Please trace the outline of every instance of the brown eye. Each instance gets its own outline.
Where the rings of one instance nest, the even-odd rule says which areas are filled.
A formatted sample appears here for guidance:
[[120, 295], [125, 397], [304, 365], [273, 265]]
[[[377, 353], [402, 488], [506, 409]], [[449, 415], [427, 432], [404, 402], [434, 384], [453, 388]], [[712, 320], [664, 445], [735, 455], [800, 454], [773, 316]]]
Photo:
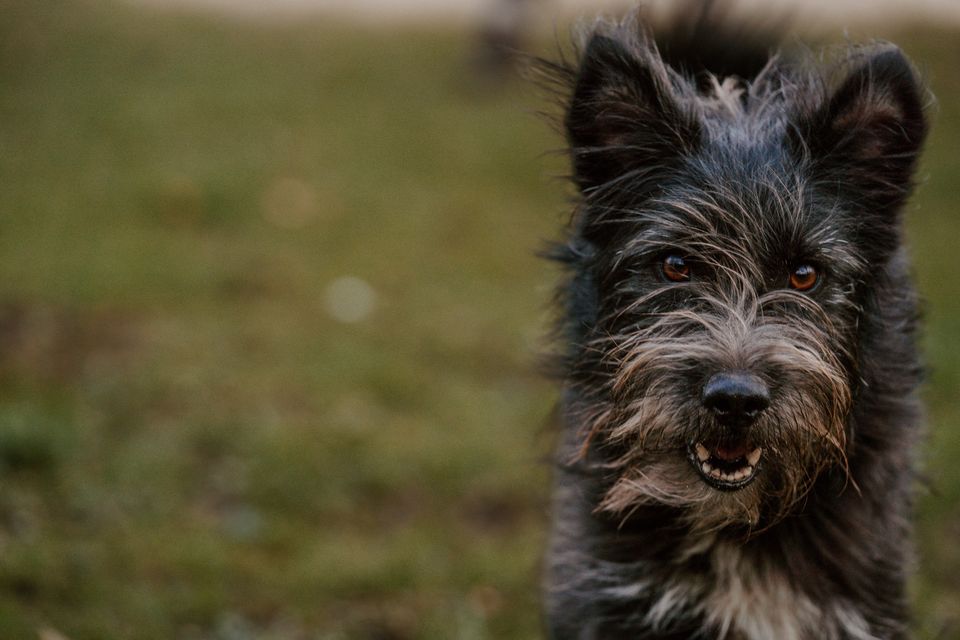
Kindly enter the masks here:
[[809, 264], [802, 264], [795, 268], [790, 275], [789, 284], [792, 289], [799, 291], [809, 291], [816, 285], [819, 279], [819, 275], [817, 269], [813, 266]]
[[669, 280], [675, 282], [680, 282], [689, 280], [690, 276], [690, 268], [684, 258], [678, 255], [668, 255], [663, 260], [661, 264], [661, 269], [664, 276]]

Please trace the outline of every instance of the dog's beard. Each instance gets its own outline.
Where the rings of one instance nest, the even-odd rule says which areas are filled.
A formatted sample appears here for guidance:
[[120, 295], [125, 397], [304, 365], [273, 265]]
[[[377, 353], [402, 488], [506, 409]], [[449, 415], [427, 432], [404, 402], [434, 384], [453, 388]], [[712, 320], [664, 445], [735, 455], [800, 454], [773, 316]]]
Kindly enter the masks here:
[[[783, 518], [806, 494], [825, 467], [846, 468], [846, 420], [851, 396], [838, 353], [842, 352], [828, 322], [762, 318], [759, 313], [737, 314], [735, 323], [716, 315], [680, 311], [663, 314], [646, 328], [605, 338], [605, 362], [614, 364], [602, 402], [592, 404], [585, 420], [584, 447], [599, 447], [605, 470], [613, 479], [598, 509], [628, 519], [643, 506], [664, 505], [678, 508], [691, 528], [708, 531], [737, 527], [749, 532], [765, 528]], [[699, 392], [702, 382], [713, 371], [728, 369], [762, 372], [771, 382], [771, 404], [751, 426], [735, 430], [718, 423], [702, 405]]]
[[830, 431], [838, 428], [817, 424], [811, 412], [804, 412], [802, 421], [786, 416], [762, 420], [752, 427], [749, 437], [750, 451], [760, 451], [746, 485], [725, 491], [708, 482], [698, 461], [691, 458], [691, 449], [711, 438], [705, 434], [718, 431], [714, 426], [688, 425], [681, 414], [657, 433], [646, 432], [609, 464], [617, 477], [598, 508], [629, 518], [637, 508], [647, 505], [665, 505], [679, 508], [688, 524], [698, 530], [715, 530], [735, 526], [750, 530], [771, 525], [784, 516], [801, 499], [824, 468], [843, 465], [843, 456]]

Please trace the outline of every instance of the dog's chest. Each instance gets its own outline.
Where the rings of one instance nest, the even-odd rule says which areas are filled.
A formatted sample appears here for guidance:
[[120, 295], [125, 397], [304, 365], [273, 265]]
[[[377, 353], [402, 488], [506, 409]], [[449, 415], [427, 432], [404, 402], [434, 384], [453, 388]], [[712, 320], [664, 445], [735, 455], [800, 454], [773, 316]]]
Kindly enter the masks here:
[[829, 605], [820, 605], [792, 584], [783, 572], [774, 567], [761, 565], [747, 556], [737, 546], [720, 543], [707, 552], [710, 560], [705, 573], [677, 575], [660, 583], [647, 615], [647, 621], [655, 628], [669, 626], [670, 622], [688, 615], [702, 618], [704, 626], [717, 631], [717, 640], [812, 640], [830, 640], [842, 638], [861, 640], [876, 640], [862, 616], [839, 600], [831, 601]]
[[824, 617], [819, 607], [794, 588], [782, 573], [774, 569], [759, 567], [755, 561], [746, 557], [734, 546], [718, 545], [711, 554], [712, 575], [702, 601], [702, 614], [710, 625], [721, 630], [720, 637], [726, 640], [760, 640], [774, 638], [782, 640], [806, 640]]

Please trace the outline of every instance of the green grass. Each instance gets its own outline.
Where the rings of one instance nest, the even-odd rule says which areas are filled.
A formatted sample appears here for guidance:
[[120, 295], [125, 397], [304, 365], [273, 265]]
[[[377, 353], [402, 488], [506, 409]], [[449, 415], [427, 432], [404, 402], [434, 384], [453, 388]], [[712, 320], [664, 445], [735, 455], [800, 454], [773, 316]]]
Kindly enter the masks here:
[[[477, 638], [538, 638], [537, 580], [549, 489], [541, 431], [555, 400], [555, 389], [536, 374], [534, 364], [555, 273], [532, 255], [542, 239], [554, 237], [564, 218], [566, 188], [549, 177], [564, 172], [561, 161], [540, 155], [559, 140], [529, 112], [542, 106], [528, 85], [478, 88], [464, 75], [470, 40], [460, 33], [311, 23], [258, 25], [83, 2], [0, 0], [0, 421], [0, 638], [36, 637], [40, 629], [55, 629], [73, 640], [123, 638]], [[957, 34], [935, 32], [910, 37], [939, 97], [939, 114], [909, 224], [919, 280], [928, 302], [926, 345], [933, 372], [927, 391], [933, 427], [929, 471], [937, 490], [921, 505], [921, 572], [915, 588], [925, 638], [958, 621], [960, 506], [960, 432], [954, 427], [960, 416], [960, 284], [952, 250], [960, 229], [951, 185], [960, 168], [953, 146], [960, 137], [960, 83], [950, 63], [960, 52]], [[330, 313], [330, 284], [345, 276], [361, 278], [375, 294], [373, 311], [358, 323], [341, 323]]]

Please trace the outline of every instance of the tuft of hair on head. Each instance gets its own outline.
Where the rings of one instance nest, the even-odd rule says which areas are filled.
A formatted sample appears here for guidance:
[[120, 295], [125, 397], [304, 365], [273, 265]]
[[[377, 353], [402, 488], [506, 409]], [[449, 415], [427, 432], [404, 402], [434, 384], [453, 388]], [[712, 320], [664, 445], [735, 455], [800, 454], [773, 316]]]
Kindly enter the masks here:
[[723, 78], [732, 76], [749, 81], [764, 70], [790, 30], [792, 15], [782, 10], [778, 12], [770, 9], [748, 15], [742, 10], [737, 10], [737, 3], [730, 0], [685, 0], [671, 4], [672, 10], [659, 20], [653, 20], [652, 30], [661, 56], [665, 63], [683, 74], [695, 77], [700, 89], [707, 90], [712, 83], [712, 77]]

